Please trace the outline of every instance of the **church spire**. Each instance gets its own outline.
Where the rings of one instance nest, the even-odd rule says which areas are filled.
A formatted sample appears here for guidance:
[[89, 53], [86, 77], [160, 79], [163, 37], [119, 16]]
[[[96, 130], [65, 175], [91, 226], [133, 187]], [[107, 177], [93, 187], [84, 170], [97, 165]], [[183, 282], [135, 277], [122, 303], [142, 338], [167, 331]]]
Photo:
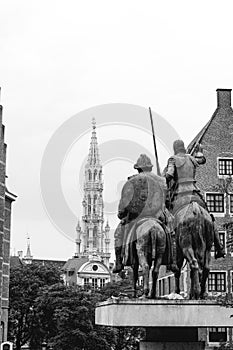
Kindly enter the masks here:
[[108, 227], [106, 232], [103, 227], [104, 221], [104, 216], [103, 190], [102, 167], [100, 159], [96, 131], [96, 122], [94, 118], [92, 120], [92, 130], [91, 139], [88, 157], [85, 167], [84, 196], [82, 203], [83, 207], [83, 213], [81, 226], [79, 223], [76, 229], [77, 234], [76, 245], [76, 256], [86, 256], [90, 259], [91, 256], [103, 260], [108, 267], [109, 263], [110, 253], [106, 249], [105, 245], [108, 244]]
[[100, 166], [100, 161], [98, 145], [96, 131], [96, 123], [95, 118], [92, 118], [92, 133], [90, 146], [89, 150], [88, 161], [86, 166], [88, 167], [93, 166]]
[[26, 255], [25, 255], [23, 260], [25, 261], [23, 262], [30, 263], [31, 263], [33, 259], [33, 257], [31, 253], [30, 241], [30, 237], [28, 233], [27, 236], [27, 248]]

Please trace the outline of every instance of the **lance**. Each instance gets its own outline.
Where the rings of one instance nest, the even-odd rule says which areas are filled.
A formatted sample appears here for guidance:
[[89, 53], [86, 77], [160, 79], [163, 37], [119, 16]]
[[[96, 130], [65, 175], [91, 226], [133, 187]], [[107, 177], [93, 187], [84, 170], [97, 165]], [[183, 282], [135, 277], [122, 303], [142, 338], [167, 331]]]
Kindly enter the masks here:
[[151, 109], [149, 106], [149, 111], [151, 123], [152, 130], [153, 140], [154, 145], [155, 157], [156, 161], [157, 173], [158, 176], [161, 176], [160, 168], [159, 165], [158, 156], [156, 142], [154, 130], [154, 127], [152, 115]]

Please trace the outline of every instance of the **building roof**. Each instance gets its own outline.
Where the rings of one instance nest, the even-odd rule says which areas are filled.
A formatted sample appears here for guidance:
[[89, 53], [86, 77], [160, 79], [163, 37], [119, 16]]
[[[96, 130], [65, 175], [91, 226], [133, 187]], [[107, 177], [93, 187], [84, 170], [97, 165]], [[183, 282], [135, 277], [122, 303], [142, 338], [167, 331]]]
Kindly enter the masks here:
[[56, 260], [40, 259], [34, 259], [33, 258], [32, 263], [35, 264], [46, 266], [56, 266], [61, 269], [64, 266], [65, 262], [65, 261], [60, 260]]
[[232, 115], [231, 100], [231, 89], [217, 89], [217, 108], [208, 122], [201, 130], [191, 142], [188, 147], [187, 149], [188, 153], [192, 154], [194, 152], [195, 146], [196, 144], [201, 143], [203, 138], [207, 132], [211, 124], [222, 114], [220, 110], [224, 110], [228, 112], [226, 113]]
[[19, 267], [23, 265], [22, 260], [17, 256], [11, 256], [10, 259], [10, 267], [13, 268]]
[[69, 259], [64, 265], [62, 269], [64, 271], [79, 270], [80, 267], [84, 264], [88, 262], [90, 260], [86, 257], [75, 257], [70, 259]]
[[201, 130], [195, 137], [191, 142], [187, 148], [187, 153], [188, 153], [192, 154], [194, 150], [196, 144], [201, 143], [201, 142], [209, 127], [215, 117], [217, 113], [218, 109], [216, 109], [216, 110], [210, 119]]

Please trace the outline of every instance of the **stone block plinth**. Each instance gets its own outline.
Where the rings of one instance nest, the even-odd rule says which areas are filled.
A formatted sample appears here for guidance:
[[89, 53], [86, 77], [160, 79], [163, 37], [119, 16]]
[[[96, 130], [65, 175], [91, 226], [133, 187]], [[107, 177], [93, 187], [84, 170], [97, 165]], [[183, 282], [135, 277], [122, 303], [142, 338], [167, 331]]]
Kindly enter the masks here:
[[205, 348], [205, 344], [202, 342], [166, 342], [168, 343], [161, 342], [163, 343], [159, 342], [155, 343], [156, 342], [141, 342], [140, 345], [140, 350], [204, 350]]
[[108, 301], [98, 304], [95, 311], [96, 315], [95, 319], [97, 325], [103, 325], [119, 327], [125, 326], [152, 327], [233, 327], [233, 309], [222, 306], [215, 301], [201, 301], [179, 300], [167, 300], [113, 299], [109, 299]]

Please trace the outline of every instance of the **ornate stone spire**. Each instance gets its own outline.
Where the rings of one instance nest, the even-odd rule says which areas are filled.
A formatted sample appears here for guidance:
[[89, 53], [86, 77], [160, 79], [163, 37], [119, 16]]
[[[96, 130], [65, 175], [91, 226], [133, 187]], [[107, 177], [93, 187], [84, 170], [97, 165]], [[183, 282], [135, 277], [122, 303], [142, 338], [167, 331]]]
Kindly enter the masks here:
[[81, 226], [79, 223], [76, 229], [77, 234], [76, 245], [76, 256], [87, 256], [90, 260], [90, 256], [98, 256], [99, 259], [104, 261], [108, 267], [109, 261], [110, 255], [109, 250], [105, 247], [109, 246], [108, 241], [105, 240], [109, 230], [105, 231], [103, 227], [104, 220], [103, 211], [104, 206], [102, 194], [103, 190], [102, 170], [102, 166], [100, 161], [98, 145], [96, 133], [96, 122], [94, 118], [92, 120], [92, 132], [88, 158], [85, 167], [84, 196], [82, 203], [83, 207], [83, 213]]
[[23, 260], [27, 263], [31, 263], [33, 259], [33, 257], [31, 253], [30, 242], [30, 238], [28, 233], [27, 236], [27, 248], [26, 255], [25, 255]]
[[92, 120], [92, 133], [90, 146], [89, 150], [88, 161], [86, 165], [86, 167], [96, 167], [100, 166], [100, 161], [98, 145], [96, 131], [96, 122], [94, 117]]
[[76, 231], [77, 234], [76, 239], [76, 251], [75, 256], [79, 256], [81, 249], [80, 251], [81, 239], [81, 229], [80, 222], [79, 219], [77, 224]]

